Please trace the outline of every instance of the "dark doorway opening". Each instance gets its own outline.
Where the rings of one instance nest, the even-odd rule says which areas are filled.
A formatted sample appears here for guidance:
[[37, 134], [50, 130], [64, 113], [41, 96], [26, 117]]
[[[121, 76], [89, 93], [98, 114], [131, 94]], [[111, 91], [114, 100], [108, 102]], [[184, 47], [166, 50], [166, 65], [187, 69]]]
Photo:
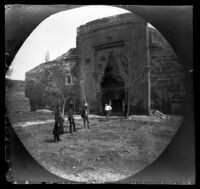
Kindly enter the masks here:
[[101, 86], [102, 97], [101, 100], [101, 105], [103, 108], [104, 110], [105, 104], [110, 104], [112, 107], [112, 113], [123, 113], [124, 109], [123, 104], [125, 96], [124, 91], [124, 82], [118, 77], [113, 73], [113, 69], [111, 64], [108, 64], [106, 68], [105, 69], [104, 75], [102, 79]]
[[123, 111], [123, 99], [112, 99], [111, 103], [112, 109], [113, 107], [113, 112], [115, 112], [115, 113]]

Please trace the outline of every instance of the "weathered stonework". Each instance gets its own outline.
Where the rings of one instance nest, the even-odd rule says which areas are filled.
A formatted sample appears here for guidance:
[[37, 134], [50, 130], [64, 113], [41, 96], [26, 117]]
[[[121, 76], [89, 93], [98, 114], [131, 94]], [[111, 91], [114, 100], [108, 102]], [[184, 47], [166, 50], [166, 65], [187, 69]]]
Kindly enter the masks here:
[[[67, 53], [57, 58], [56, 60], [48, 62], [41, 64], [35, 68], [26, 73], [25, 84], [25, 90], [26, 96], [30, 98], [31, 108], [32, 110], [45, 108], [53, 110], [57, 104], [61, 104], [61, 98], [57, 91], [54, 91], [52, 76], [54, 74], [59, 74], [59, 71], [65, 73], [65, 80], [66, 86], [69, 85], [70, 89], [67, 94], [68, 98], [67, 100], [73, 99], [74, 101], [74, 97], [78, 96], [79, 97], [75, 100], [78, 105], [80, 94], [79, 87], [77, 84], [79, 85], [78, 80], [78, 75], [79, 71], [77, 65], [77, 60], [76, 51], [74, 48], [73, 51], [71, 50]], [[76, 91], [75, 88], [71, 89], [71, 85], [76, 86]]]
[[[149, 33], [151, 37], [149, 38], [150, 56], [150, 70], [151, 92], [151, 107], [159, 110], [165, 113], [172, 113], [172, 101], [175, 96], [180, 100], [184, 101], [185, 95], [185, 84], [186, 74], [184, 69], [173, 50], [169, 44], [159, 32], [152, 28], [149, 28]], [[173, 112], [180, 113], [181, 109], [181, 104], [175, 107], [179, 107]]]
[[[146, 35], [147, 23], [142, 19], [132, 14], [122, 14], [124, 15], [115, 16], [94, 21], [90, 22], [85, 25], [81, 26], [77, 29], [77, 41], [79, 61], [80, 66], [85, 68], [87, 70], [85, 90], [86, 90], [86, 96], [91, 108], [97, 112], [102, 112], [105, 103], [112, 103], [118, 94], [111, 95], [110, 100], [103, 97], [104, 93], [101, 85], [105, 71], [109, 63], [109, 59], [110, 53], [115, 57], [121, 53], [127, 57], [130, 58], [133, 52], [137, 54], [144, 59], [137, 58], [138, 64], [142, 61], [147, 59], [146, 47], [147, 42]], [[140, 96], [132, 95], [131, 108], [132, 111], [139, 101], [143, 101], [143, 108], [147, 110], [147, 94], [146, 90], [147, 86], [147, 82], [140, 90]], [[120, 98], [125, 103], [125, 95], [120, 97], [119, 102], [120, 104]]]
[[[96, 113], [102, 113], [105, 103], [110, 103], [113, 107], [113, 111], [117, 110], [123, 112], [127, 94], [125, 90], [126, 83], [116, 81], [115, 85], [119, 85], [119, 90], [115, 90], [108, 84], [112, 79], [109, 75], [109, 69], [111, 57], [117, 57], [121, 52], [130, 62], [133, 61], [133, 52], [138, 65], [144, 61], [146, 67], [150, 69], [150, 74], [145, 76], [146, 79], [131, 96], [131, 100], [130, 113], [143, 113], [147, 111], [149, 101], [152, 109], [156, 109], [166, 113], [171, 113], [175, 111], [180, 112], [180, 104], [176, 110], [173, 109], [173, 102], [175, 98], [180, 100], [185, 98], [185, 72], [176, 55], [168, 43], [160, 33], [155, 29], [149, 28], [144, 20], [133, 14], [123, 14], [93, 21], [81, 26], [77, 29], [76, 48], [70, 50], [53, 61], [44, 63], [26, 73], [26, 94], [30, 99], [31, 103], [38, 108], [43, 108], [47, 106], [51, 108], [59, 101], [59, 96], [49, 91], [46, 87], [50, 81], [48, 79], [48, 73], [44, 70], [53, 70], [57, 67], [62, 67], [68, 73], [72, 73], [72, 77], [76, 84], [77, 89], [70, 93], [69, 96], [76, 96], [76, 103], [79, 110], [84, 101], [83, 85], [85, 89], [85, 95], [91, 112]], [[80, 84], [81, 78], [85, 75], [84, 85]], [[150, 94], [148, 94], [148, 88], [150, 85]]]

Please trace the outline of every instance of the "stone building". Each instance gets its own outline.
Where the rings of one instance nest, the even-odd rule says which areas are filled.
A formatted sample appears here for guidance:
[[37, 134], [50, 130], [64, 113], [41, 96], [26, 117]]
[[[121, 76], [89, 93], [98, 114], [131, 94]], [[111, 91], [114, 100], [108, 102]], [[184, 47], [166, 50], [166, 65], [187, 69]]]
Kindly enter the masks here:
[[[27, 97], [29, 97], [32, 110], [45, 108], [53, 110], [57, 104], [62, 104], [61, 99], [61, 95], [58, 89], [55, 88], [59, 87], [66, 86], [64, 91], [68, 97], [67, 100], [74, 100], [78, 105], [80, 96], [79, 86], [77, 86], [78, 82], [78, 73], [79, 73], [77, 61], [77, 54], [76, 49], [70, 49], [69, 51], [56, 59], [52, 61], [43, 63], [36, 67], [26, 73], [25, 78], [25, 93]], [[56, 76], [57, 80], [51, 80]], [[77, 95], [78, 97], [74, 99]], [[58, 85], [56, 86], [53, 85]]]
[[[147, 22], [137, 16], [130, 14], [122, 14], [124, 15], [115, 16], [94, 21], [90, 22], [85, 25], [79, 27], [77, 34], [77, 46], [78, 50], [79, 62], [81, 68], [85, 67], [87, 71], [86, 84], [85, 88], [87, 99], [90, 105], [90, 108], [98, 112], [102, 112], [103, 106], [107, 103], [111, 104], [113, 108], [113, 112], [120, 112], [124, 110], [125, 98], [126, 95], [124, 90], [126, 83], [117, 81], [110, 77], [113, 73], [108, 73], [111, 66], [112, 57], [114, 58], [121, 53], [130, 59], [132, 57], [132, 53], [136, 53], [138, 57], [137, 60], [139, 65], [144, 60], [148, 65], [147, 48]], [[144, 109], [147, 109], [148, 97], [148, 85], [147, 81], [140, 90], [140, 96], [137, 96], [137, 99], [132, 97], [131, 105], [131, 109], [133, 109], [133, 105], [137, 103], [138, 101], [142, 101]]]
[[[69, 52], [61, 56], [55, 60], [41, 65], [26, 73], [26, 83], [37, 75], [42, 72], [40, 68], [47, 66], [52, 67], [55, 61], [57, 65], [66, 65], [66, 62], [75, 62], [78, 72], [78, 76], [72, 76], [81, 78], [77, 86], [79, 90], [75, 91], [77, 104], [82, 104], [86, 99], [90, 107], [91, 112], [98, 113], [102, 113], [105, 103], [111, 104], [113, 108], [113, 113], [121, 113], [125, 111], [125, 104], [127, 104], [127, 83], [118, 79], [113, 72], [117, 62], [117, 57], [122, 55], [129, 63], [134, 62], [134, 69], [136, 74], [139, 73], [138, 67], [142, 64], [150, 71], [144, 75], [144, 80], [133, 92], [131, 96], [130, 109], [130, 113], [143, 113], [147, 112], [148, 108], [157, 109], [166, 113], [171, 113], [171, 102], [173, 98], [180, 99], [184, 99], [184, 81], [185, 75], [184, 70], [173, 50], [165, 39], [156, 29], [149, 27], [146, 21], [135, 15], [128, 13], [96, 20], [88, 23], [77, 28], [77, 39], [76, 49], [71, 50], [71, 56]], [[30, 94], [28, 98], [33, 98]]]
[[[186, 74], [184, 68], [178, 59], [172, 48], [162, 35], [156, 30], [152, 28], [148, 28], [149, 34], [149, 43], [150, 65], [150, 75], [151, 97], [151, 106], [153, 109], [157, 109], [163, 112], [167, 113], [171, 113], [173, 109], [174, 113], [181, 113], [181, 107], [183, 103], [186, 96], [186, 79], [187, 81]], [[176, 108], [172, 108], [174, 102]], [[180, 105], [176, 105], [177, 102]]]

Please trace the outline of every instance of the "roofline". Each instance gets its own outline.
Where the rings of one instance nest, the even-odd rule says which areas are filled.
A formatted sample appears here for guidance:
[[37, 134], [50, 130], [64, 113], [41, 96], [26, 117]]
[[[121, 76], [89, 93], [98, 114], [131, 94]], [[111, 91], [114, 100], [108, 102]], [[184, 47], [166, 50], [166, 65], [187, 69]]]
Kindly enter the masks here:
[[[141, 22], [146, 22], [146, 21], [137, 15], [136, 15], [132, 13], [126, 13], [122, 14], [111, 16], [106, 17], [95, 20], [94, 20], [83, 25], [80, 25], [77, 29], [77, 35], [81, 35], [81, 33], [88, 33], [83, 31], [85, 30], [92, 31], [98, 29], [104, 28], [105, 27], [106, 27], [109, 23], [110, 25], [109, 20], [113, 18], [119, 18], [118, 20], [114, 20], [112, 24], [113, 25], [114, 25], [123, 21], [128, 22], [136, 22], [134, 23]], [[132, 19], [135, 18], [136, 20]], [[93, 27], [90, 26], [94, 26], [95, 27]], [[88, 27], [92, 27], [91, 28], [90, 28]]]

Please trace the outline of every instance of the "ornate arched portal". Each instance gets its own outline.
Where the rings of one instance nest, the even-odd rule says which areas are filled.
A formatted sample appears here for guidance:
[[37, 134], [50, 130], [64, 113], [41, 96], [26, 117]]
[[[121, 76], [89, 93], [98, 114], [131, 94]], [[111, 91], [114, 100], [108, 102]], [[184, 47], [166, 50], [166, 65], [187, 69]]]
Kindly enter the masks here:
[[101, 106], [104, 107], [106, 103], [107, 104], [110, 104], [112, 107], [112, 112], [115, 113], [123, 113], [124, 111], [125, 92], [124, 87], [124, 83], [119, 77], [121, 76], [116, 76], [116, 75], [113, 68], [114, 65], [112, 61], [112, 57], [110, 56], [107, 61], [107, 65], [104, 70], [104, 74], [101, 80], [100, 86], [101, 92]]

